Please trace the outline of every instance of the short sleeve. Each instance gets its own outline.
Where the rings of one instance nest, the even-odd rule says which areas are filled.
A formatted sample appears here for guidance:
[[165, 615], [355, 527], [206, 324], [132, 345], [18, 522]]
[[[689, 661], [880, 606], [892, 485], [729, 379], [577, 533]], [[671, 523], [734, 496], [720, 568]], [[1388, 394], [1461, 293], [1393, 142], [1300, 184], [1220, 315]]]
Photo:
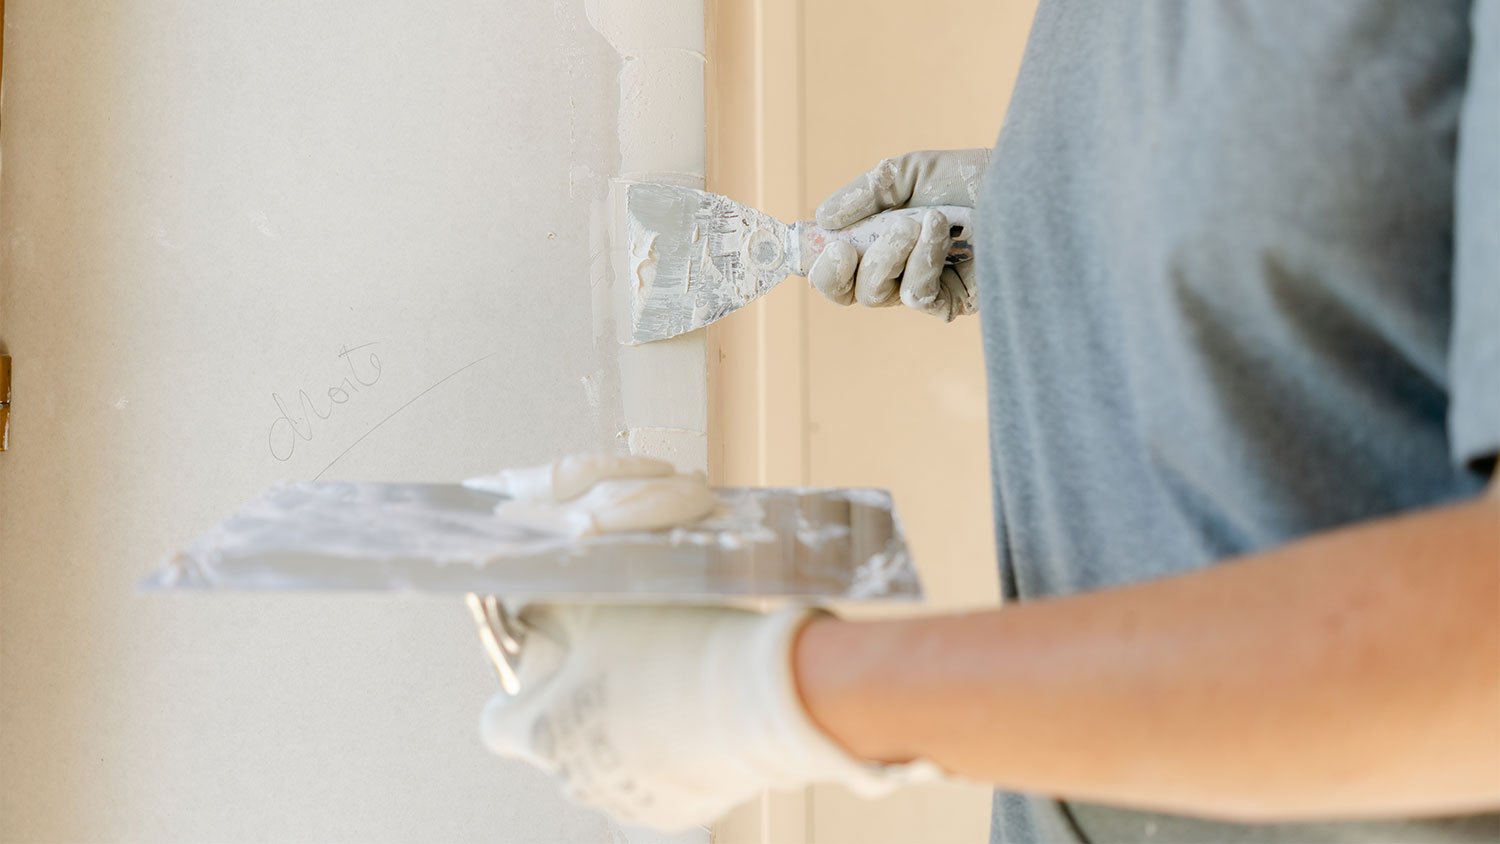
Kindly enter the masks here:
[[1500, 0], [1476, 0], [1472, 13], [1472, 38], [1467, 87], [1459, 127], [1455, 196], [1455, 242], [1452, 333], [1449, 354], [1451, 400], [1448, 421], [1453, 458], [1462, 465], [1479, 466], [1491, 462], [1500, 450]]

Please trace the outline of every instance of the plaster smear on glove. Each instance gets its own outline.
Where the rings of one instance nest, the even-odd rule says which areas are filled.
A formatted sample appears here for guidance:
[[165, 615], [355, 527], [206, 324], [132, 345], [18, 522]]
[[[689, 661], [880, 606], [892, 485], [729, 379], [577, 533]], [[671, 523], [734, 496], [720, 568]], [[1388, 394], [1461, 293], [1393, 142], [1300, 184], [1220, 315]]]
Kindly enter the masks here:
[[[863, 177], [864, 182], [830, 198], [827, 211], [829, 215], [838, 218], [845, 217], [857, 209], [866, 216], [876, 213], [882, 209], [901, 207], [905, 204], [897, 201], [894, 192], [899, 166], [897, 160], [888, 158], [882, 160]], [[844, 220], [846, 226], [859, 221], [860, 218]]]

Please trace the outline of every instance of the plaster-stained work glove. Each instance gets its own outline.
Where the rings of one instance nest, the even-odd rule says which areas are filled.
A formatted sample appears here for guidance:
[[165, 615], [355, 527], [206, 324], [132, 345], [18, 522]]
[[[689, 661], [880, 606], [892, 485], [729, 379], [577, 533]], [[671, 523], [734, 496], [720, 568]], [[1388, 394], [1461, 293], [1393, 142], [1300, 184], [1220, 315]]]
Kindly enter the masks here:
[[628, 824], [675, 830], [709, 823], [762, 790], [799, 787], [812, 782], [839, 782], [868, 797], [883, 794], [901, 782], [936, 776], [929, 765], [884, 766], [858, 761], [822, 733], [805, 712], [795, 685], [791, 660], [792, 644], [809, 614], [793, 610], [769, 616], [729, 609], [652, 607], [552, 606], [531, 608], [524, 619], [529, 628], [520, 668], [520, 694], [494, 696], [482, 715], [483, 742], [496, 754], [529, 761], [557, 777], [571, 800], [602, 809]]
[[[952, 245], [949, 222], [941, 212], [931, 211], [920, 222], [907, 219], [882, 236], [861, 258], [853, 247], [834, 240], [809, 269], [809, 282], [835, 303], [877, 307], [895, 304], [898, 300], [908, 307], [949, 320], [978, 311], [974, 261], [945, 266], [944, 259]], [[816, 211], [816, 223], [829, 230], [842, 229], [880, 212], [896, 208], [947, 205], [974, 207], [990, 154], [988, 149], [913, 152], [883, 161], [830, 196]]]

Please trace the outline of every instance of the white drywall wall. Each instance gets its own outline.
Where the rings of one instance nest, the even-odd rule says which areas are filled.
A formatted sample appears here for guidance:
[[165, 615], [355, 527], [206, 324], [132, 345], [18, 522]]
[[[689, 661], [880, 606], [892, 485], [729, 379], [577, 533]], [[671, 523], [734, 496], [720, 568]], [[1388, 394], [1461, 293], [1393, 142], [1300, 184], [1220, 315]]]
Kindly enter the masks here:
[[[684, 462], [702, 462], [704, 369], [700, 339], [620, 355], [608, 317], [605, 201], [610, 177], [645, 169], [685, 182], [702, 176], [702, 6], [689, 2], [479, 0], [205, 3], [194, 0], [11, 0], [6, 4], [0, 187], [0, 342], [15, 358], [12, 450], [0, 455], [0, 841], [606, 841], [616, 834], [601, 817], [569, 807], [541, 774], [490, 757], [477, 745], [476, 714], [495, 687], [459, 601], [420, 598], [137, 595], [134, 585], [158, 559], [275, 479], [449, 480], [578, 449], [669, 440]], [[655, 24], [644, 33], [617, 29], [644, 7]]]

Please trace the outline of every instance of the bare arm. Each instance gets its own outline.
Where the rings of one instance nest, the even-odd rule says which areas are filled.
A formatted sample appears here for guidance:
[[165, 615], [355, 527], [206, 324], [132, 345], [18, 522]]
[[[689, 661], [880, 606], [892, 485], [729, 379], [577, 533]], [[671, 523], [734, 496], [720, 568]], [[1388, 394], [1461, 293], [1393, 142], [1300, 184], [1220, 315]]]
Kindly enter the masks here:
[[924, 757], [959, 775], [1018, 790], [1185, 813], [1255, 821], [1419, 815], [1500, 808], [1500, 488], [1493, 483], [1488, 494], [1467, 503], [1335, 531], [1200, 572], [1129, 587], [962, 616], [876, 623], [817, 621], [805, 628], [794, 656], [800, 691], [815, 721], [857, 756], [886, 762]]

